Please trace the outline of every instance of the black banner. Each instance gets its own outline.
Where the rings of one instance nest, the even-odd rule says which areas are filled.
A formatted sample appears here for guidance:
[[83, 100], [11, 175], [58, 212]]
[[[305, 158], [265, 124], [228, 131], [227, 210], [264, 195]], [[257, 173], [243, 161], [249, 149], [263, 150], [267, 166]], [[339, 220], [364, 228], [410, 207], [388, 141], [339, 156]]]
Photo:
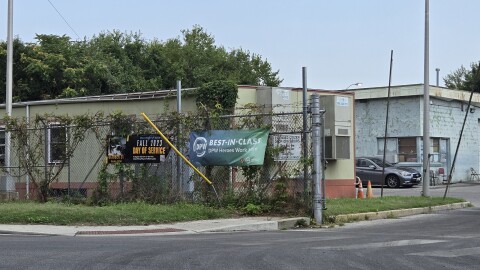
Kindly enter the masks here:
[[154, 134], [134, 134], [125, 138], [114, 136], [109, 136], [108, 140], [107, 159], [109, 163], [156, 163], [164, 161], [170, 150], [169, 145], [162, 139], [160, 135]]

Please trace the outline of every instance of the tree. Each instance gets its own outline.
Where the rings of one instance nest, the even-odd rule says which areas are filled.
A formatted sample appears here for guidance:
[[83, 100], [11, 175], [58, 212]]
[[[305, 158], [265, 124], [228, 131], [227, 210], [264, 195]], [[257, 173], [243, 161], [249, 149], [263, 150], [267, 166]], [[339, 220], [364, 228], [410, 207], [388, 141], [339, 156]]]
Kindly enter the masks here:
[[469, 70], [462, 65], [460, 68], [445, 77], [444, 80], [446, 86], [451, 89], [455, 89], [471, 91], [472, 89], [476, 92], [480, 92], [480, 61], [477, 63], [471, 63], [470, 67], [471, 69]]
[[[16, 38], [13, 41], [13, 52], [14, 50], [13, 59], [14, 64], [13, 67], [13, 82], [12, 80], [13, 88], [13, 101], [18, 101], [21, 99], [18, 97], [19, 93], [24, 93], [29, 92], [28, 77], [25, 73], [25, 64], [21, 60], [21, 56], [27, 53], [33, 49], [27, 44], [23, 43], [20, 39]], [[7, 46], [6, 42], [0, 42], [0, 76], [1, 84], [4, 86], [0, 88], [0, 102], [3, 103], [5, 102], [6, 80], [6, 72], [7, 50]]]
[[[14, 42], [14, 60], [13, 97], [15, 101], [30, 101], [91, 95], [97, 95], [149, 91], [175, 88], [177, 80], [182, 80], [182, 86], [188, 88], [199, 87], [206, 83], [218, 81], [230, 81], [236, 84], [278, 86], [282, 81], [278, 76], [278, 71], [273, 71], [271, 65], [259, 55], [240, 49], [227, 50], [222, 46], [216, 46], [214, 37], [196, 24], [192, 29], [182, 30], [182, 36], [162, 42], [157, 40], [147, 41], [138, 33], [123, 33], [117, 30], [102, 33], [79, 42], [72, 41], [69, 36], [45, 35], [36, 35], [36, 43], [24, 43], [17, 38]], [[6, 42], [0, 42], [0, 79], [5, 84], [5, 64], [1, 65], [6, 61]], [[0, 101], [4, 101], [4, 91]]]

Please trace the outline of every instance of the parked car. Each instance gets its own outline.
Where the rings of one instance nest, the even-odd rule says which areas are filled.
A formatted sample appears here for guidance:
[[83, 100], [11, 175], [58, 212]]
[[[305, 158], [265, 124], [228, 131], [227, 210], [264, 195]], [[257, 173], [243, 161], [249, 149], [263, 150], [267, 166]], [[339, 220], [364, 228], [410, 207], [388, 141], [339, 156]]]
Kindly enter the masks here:
[[362, 181], [362, 185], [366, 186], [370, 179], [372, 185], [380, 186], [383, 184], [391, 188], [397, 188], [403, 186], [411, 186], [419, 184], [422, 179], [421, 173], [414, 169], [405, 167], [398, 167], [388, 162], [385, 162], [384, 176], [382, 179], [383, 159], [375, 157], [356, 157], [356, 174]]

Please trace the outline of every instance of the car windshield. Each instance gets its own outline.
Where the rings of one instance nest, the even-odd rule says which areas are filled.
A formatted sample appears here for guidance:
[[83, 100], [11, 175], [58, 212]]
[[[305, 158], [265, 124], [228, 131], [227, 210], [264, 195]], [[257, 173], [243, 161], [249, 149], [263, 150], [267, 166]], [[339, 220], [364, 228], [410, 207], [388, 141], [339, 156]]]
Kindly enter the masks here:
[[[371, 160], [375, 163], [380, 167], [383, 167], [383, 159], [377, 158], [372, 158]], [[390, 163], [385, 161], [385, 167], [394, 167], [394, 165]]]

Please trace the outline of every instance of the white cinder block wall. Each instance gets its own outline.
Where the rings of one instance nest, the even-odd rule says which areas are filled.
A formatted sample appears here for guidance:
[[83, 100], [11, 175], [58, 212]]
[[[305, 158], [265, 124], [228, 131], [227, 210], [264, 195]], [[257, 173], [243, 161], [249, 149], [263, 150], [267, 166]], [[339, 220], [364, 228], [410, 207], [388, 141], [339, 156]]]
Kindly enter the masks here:
[[[384, 137], [387, 99], [364, 99], [355, 101], [355, 139], [356, 156], [377, 156], [379, 150], [377, 139]], [[461, 102], [455, 100], [447, 101], [430, 97], [430, 137], [449, 138], [448, 160], [447, 172], [450, 168], [453, 160], [466, 110], [467, 104]], [[388, 137], [423, 137], [423, 96], [411, 96], [409, 97], [398, 97], [390, 99]], [[480, 113], [476, 107], [473, 112], [469, 112], [457, 158], [454, 173], [452, 177], [453, 182], [469, 181], [470, 177], [470, 167], [474, 168], [478, 173], [480, 165]]]

